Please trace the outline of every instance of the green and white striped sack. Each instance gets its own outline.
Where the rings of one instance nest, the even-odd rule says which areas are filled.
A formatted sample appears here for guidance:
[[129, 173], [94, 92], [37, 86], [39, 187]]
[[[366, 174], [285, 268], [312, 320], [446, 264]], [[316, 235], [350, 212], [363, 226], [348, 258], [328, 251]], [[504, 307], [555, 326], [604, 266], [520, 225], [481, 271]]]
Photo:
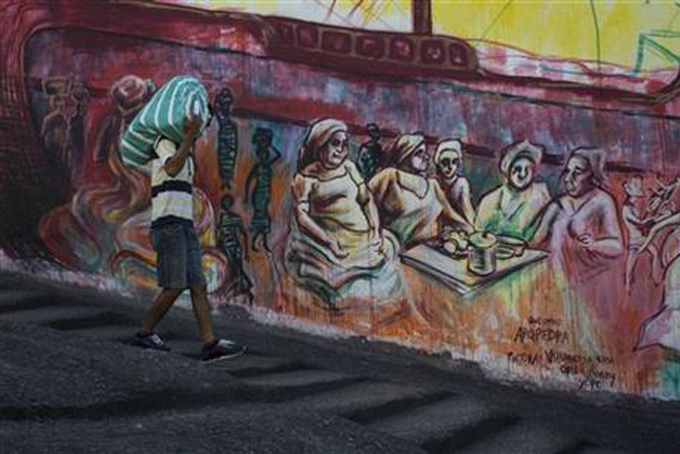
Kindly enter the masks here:
[[206, 89], [196, 78], [188, 76], [177, 76], [166, 82], [135, 117], [125, 132], [121, 140], [121, 152], [123, 163], [130, 166], [143, 166], [156, 157], [154, 146], [156, 140], [159, 136], [163, 136], [178, 144], [182, 143], [184, 138], [184, 121], [191, 114], [201, 117], [205, 126], [208, 119], [208, 94]]

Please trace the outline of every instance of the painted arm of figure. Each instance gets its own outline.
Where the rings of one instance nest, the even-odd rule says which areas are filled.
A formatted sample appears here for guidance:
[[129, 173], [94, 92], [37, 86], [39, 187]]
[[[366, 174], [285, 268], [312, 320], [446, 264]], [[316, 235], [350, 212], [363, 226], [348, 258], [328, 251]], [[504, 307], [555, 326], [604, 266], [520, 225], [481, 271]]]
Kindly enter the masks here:
[[534, 230], [534, 226], [538, 225], [535, 229], [533, 238], [529, 239], [529, 247], [536, 248], [542, 245], [547, 239], [552, 229], [555, 220], [560, 210], [559, 202], [555, 200], [546, 206], [543, 210], [538, 213], [532, 222], [532, 226], [529, 230]]
[[311, 191], [313, 183], [308, 178], [298, 175], [293, 182], [293, 192], [296, 205], [295, 217], [298, 223], [302, 229], [323, 245], [329, 248], [337, 257], [342, 258], [347, 257], [348, 253], [342, 249], [337, 238], [328, 235], [324, 230], [310, 215], [310, 208], [309, 195]]
[[645, 250], [652, 242], [659, 233], [666, 227], [673, 225], [680, 225], [680, 212], [677, 212], [667, 217], [653, 226], [650, 230], [645, 241], [641, 247], [641, 251]]
[[474, 226], [464, 217], [452, 208], [444, 192], [438, 182], [433, 182], [436, 196], [442, 206], [444, 218], [451, 223], [456, 224], [459, 228], [468, 233], [472, 234], [475, 230]]
[[184, 166], [189, 156], [192, 145], [200, 130], [202, 123], [201, 118], [196, 116], [187, 118], [184, 126], [185, 130], [184, 139], [179, 148], [165, 163], [164, 169], [169, 176], [174, 177], [179, 173]]
[[631, 223], [639, 227], [643, 227], [652, 222], [656, 222], [659, 218], [659, 216], [651, 216], [641, 217], [635, 214], [632, 210], [628, 209], [629, 210], [625, 210], [623, 215], [626, 220]]
[[222, 231], [222, 227], [224, 220], [224, 213], [221, 213], [219, 217], [219, 221], [216, 225], [215, 232], [215, 241], [218, 248], [219, 249], [221, 249], [221, 242], [223, 235]]
[[244, 259], [249, 262], [249, 254], [248, 239], [248, 235], [241, 222], [239, 222], [238, 229], [238, 230], [241, 235], [243, 239], [243, 243], [244, 247], [242, 248], [244, 252]]
[[357, 200], [368, 222], [373, 237], [380, 237], [380, 223], [378, 210], [370, 191], [359, 171], [356, 166], [350, 163], [350, 176], [358, 188]]
[[624, 250], [621, 231], [618, 217], [616, 213], [616, 205], [612, 199], [607, 199], [600, 208], [604, 233], [601, 237], [595, 238], [589, 234], [585, 234], [578, 238], [582, 246], [594, 253], [609, 258], [615, 258], [623, 254]]
[[463, 212], [462, 214], [471, 225], [475, 225], [476, 219], [476, 215], [475, 210], [472, 204], [471, 197], [471, 192], [470, 185], [467, 179], [463, 178], [461, 181], [461, 187], [460, 200]]
[[249, 199], [250, 193], [250, 188], [253, 182], [256, 178], [256, 174], [257, 168], [260, 164], [255, 164], [252, 168], [248, 175], [246, 179], [245, 188], [244, 202], [247, 204]]
[[367, 186], [377, 204], [384, 200], [388, 192], [396, 179], [396, 170], [392, 168], [388, 168], [379, 172], [375, 175], [367, 182]]
[[380, 236], [380, 231], [379, 214], [375, 203], [365, 184], [360, 185], [359, 202], [365, 215], [372, 233], [375, 236]]
[[364, 156], [367, 152], [366, 147], [367, 149], [366, 144], [362, 144], [359, 149], [357, 153], [357, 155], [356, 164], [357, 168], [362, 175], [366, 175], [366, 170], [364, 167]]
[[276, 148], [272, 146], [271, 147], [271, 148], [274, 152], [274, 154], [270, 160], [268, 161], [268, 165], [272, 165], [273, 164], [280, 159], [282, 155], [280, 151]]

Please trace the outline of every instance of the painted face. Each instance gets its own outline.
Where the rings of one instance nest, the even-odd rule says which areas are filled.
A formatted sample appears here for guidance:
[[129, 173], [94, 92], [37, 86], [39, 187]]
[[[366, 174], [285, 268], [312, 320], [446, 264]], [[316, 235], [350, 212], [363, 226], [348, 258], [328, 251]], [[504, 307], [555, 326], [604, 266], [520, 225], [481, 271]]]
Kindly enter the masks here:
[[327, 169], [331, 170], [337, 168], [347, 159], [348, 151], [347, 134], [343, 131], [339, 131], [332, 135], [332, 136], [328, 142], [324, 145], [319, 154], [319, 158], [322, 165]]
[[420, 173], [423, 173], [427, 171], [429, 163], [429, 156], [427, 153], [427, 149], [425, 144], [423, 143], [414, 151], [410, 158], [410, 165], [412, 169]]
[[381, 135], [378, 127], [374, 125], [370, 125], [367, 127], [367, 131], [370, 138], [376, 141], [379, 140]]
[[460, 166], [460, 158], [459, 154], [455, 151], [451, 150], [447, 150], [442, 153], [437, 164], [437, 169], [446, 180], [449, 181], [454, 179], [457, 173]]
[[218, 121], [224, 122], [224, 121], [229, 119], [233, 100], [232, 94], [228, 91], [224, 90], [219, 93], [215, 100], [214, 105], [214, 115], [217, 117]]
[[520, 157], [513, 162], [508, 170], [509, 174], [508, 179], [509, 183], [514, 189], [521, 190], [527, 189], [532, 183], [534, 175], [535, 164], [528, 158], [524, 157]]
[[579, 156], [572, 156], [569, 160], [563, 174], [563, 182], [565, 189], [570, 196], [574, 197], [578, 197], [588, 192], [591, 188], [590, 180], [592, 172], [588, 163], [585, 159]]
[[271, 132], [267, 130], [262, 131], [256, 131], [253, 141], [257, 148], [269, 148], [271, 145], [273, 137]]

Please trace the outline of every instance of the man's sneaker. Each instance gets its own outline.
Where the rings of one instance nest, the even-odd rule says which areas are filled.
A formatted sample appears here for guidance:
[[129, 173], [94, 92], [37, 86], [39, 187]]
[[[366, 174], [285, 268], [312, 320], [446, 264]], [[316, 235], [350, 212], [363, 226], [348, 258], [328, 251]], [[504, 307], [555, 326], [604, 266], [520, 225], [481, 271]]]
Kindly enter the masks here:
[[244, 353], [247, 348], [243, 346], [231, 341], [223, 339], [219, 339], [210, 344], [203, 346], [201, 357], [203, 362], [210, 362], [225, 359], [236, 357]]
[[155, 333], [146, 334], [139, 332], [134, 335], [133, 343], [138, 346], [149, 349], [164, 351], [170, 351], [170, 349], [159, 336]]

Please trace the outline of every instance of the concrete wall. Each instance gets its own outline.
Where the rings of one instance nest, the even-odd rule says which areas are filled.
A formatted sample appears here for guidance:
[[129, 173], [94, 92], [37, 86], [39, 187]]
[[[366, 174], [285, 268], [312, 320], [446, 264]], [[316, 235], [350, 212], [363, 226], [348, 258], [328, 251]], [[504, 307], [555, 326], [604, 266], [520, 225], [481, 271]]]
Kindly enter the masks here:
[[[645, 77], [609, 73], [599, 78], [587, 72], [565, 77], [574, 60], [549, 61], [566, 70], [558, 76], [541, 77], [523, 65], [509, 64], [493, 73], [484, 64], [472, 73], [443, 72], [405, 63], [401, 74], [375, 73], [354, 58], [344, 71], [341, 57], [321, 65], [316, 57], [279, 49], [258, 16], [220, 16], [179, 8], [103, 5], [96, 11], [57, 1], [49, 7], [27, 1], [5, 6], [1, 23], [9, 30], [0, 47], [7, 70], [0, 86], [0, 169], [4, 218], [0, 233], [7, 265], [49, 263], [49, 267], [104, 278], [123, 289], [146, 295], [155, 288], [155, 255], [149, 237], [151, 195], [148, 169], [127, 167], [121, 164], [119, 143], [122, 132], [153, 90], [178, 73], [198, 77], [213, 95], [228, 87], [234, 97], [230, 121], [215, 122], [197, 145], [196, 220], [213, 304], [249, 304], [301, 325], [394, 341], [475, 361], [500, 378], [517, 378], [575, 390], [605, 390], [678, 399], [678, 336], [674, 298], [678, 250], [674, 181], [679, 166], [676, 103], [663, 86], [674, 81], [665, 67]], [[395, 164], [391, 145], [402, 133], [422, 131], [431, 157], [440, 139], [459, 138], [464, 145], [459, 177], [468, 181], [476, 229], [522, 236], [527, 243], [513, 259], [499, 257], [490, 277], [469, 272], [467, 253], [452, 256], [436, 238], [445, 228], [462, 229], [439, 211], [448, 209], [447, 183], [432, 159], [418, 177], [409, 158]], [[326, 117], [345, 121], [349, 157], [336, 169], [302, 165], [299, 157], [311, 124]], [[545, 150], [539, 163], [533, 155], [534, 182], [511, 203], [512, 182], [499, 171], [500, 151], [525, 139]], [[381, 163], [386, 172], [373, 178], [355, 175], [371, 121], [383, 130]], [[602, 149], [604, 180], [595, 187], [572, 176], [579, 164], [585, 181], [598, 163], [568, 158], [578, 146]], [[489, 206], [505, 211], [506, 227], [485, 220], [494, 214], [479, 207], [486, 193], [503, 186], [511, 189]], [[234, 167], [223, 164], [232, 151], [219, 140], [231, 120], [239, 131]], [[543, 242], [529, 229], [516, 227], [520, 217], [546, 228]], [[309, 203], [309, 216], [326, 234], [314, 235], [299, 213]], [[254, 137], [267, 129], [272, 143], [257, 152]], [[632, 215], [649, 220], [639, 223], [624, 221]], [[341, 250], [329, 247], [330, 238], [337, 238]], [[323, 143], [309, 153], [323, 156]], [[640, 248], [647, 236], [652, 241], [644, 252]], [[495, 48], [507, 58], [509, 48]], [[365, 229], [374, 223], [376, 235]]]

